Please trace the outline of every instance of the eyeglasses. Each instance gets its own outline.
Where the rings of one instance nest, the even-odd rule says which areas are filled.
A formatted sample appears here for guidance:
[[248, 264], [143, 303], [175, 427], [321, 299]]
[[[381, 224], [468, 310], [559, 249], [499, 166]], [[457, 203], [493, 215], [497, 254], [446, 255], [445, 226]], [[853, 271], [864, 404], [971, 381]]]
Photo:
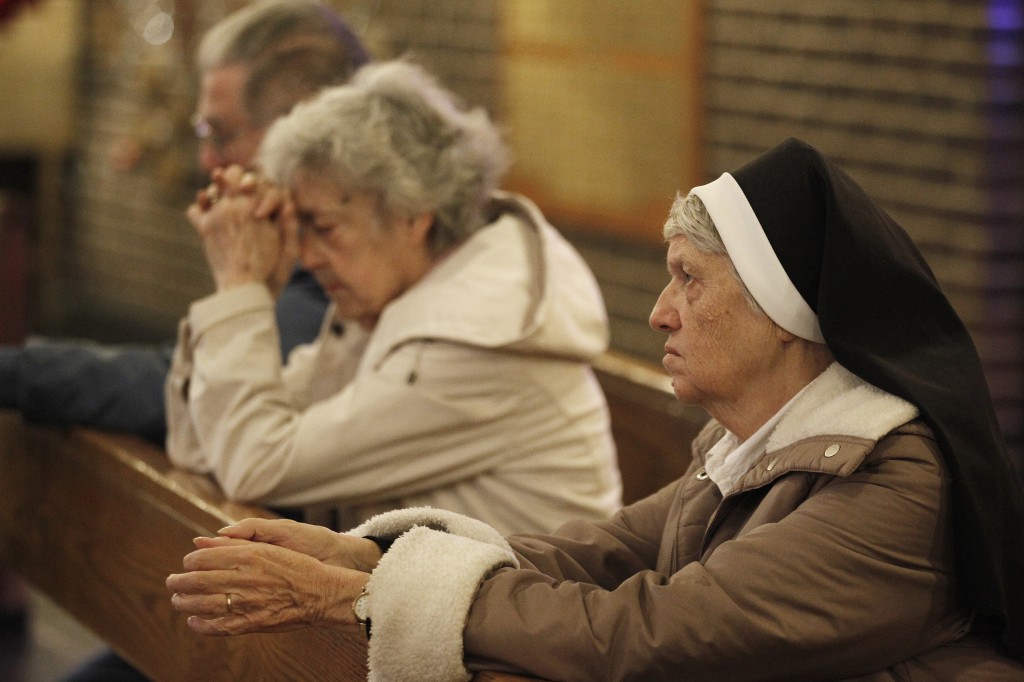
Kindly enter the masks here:
[[222, 151], [245, 134], [258, 128], [248, 127], [233, 131], [225, 132], [217, 129], [206, 119], [197, 113], [192, 116], [191, 121], [195, 135], [200, 141], [208, 143], [215, 148], [218, 152]]

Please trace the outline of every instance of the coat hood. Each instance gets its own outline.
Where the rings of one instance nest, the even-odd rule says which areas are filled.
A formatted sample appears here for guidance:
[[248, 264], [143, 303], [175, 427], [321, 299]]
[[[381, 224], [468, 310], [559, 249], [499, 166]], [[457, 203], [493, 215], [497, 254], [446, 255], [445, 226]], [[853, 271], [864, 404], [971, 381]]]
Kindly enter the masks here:
[[492, 221], [447, 255], [417, 284], [384, 308], [373, 339], [385, 339], [385, 345], [370, 344], [364, 361], [377, 365], [399, 346], [416, 340], [440, 340], [514, 352], [590, 361], [608, 348], [607, 316], [597, 282], [580, 255], [544, 218], [534, 203], [519, 195], [499, 191], [493, 195], [488, 211]]

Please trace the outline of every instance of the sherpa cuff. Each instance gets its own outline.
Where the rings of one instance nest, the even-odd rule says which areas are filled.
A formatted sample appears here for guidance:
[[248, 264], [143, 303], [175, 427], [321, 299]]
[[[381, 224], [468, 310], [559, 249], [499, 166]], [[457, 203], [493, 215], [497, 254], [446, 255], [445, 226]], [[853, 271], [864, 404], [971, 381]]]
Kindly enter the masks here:
[[471, 676], [464, 666], [463, 633], [469, 609], [480, 584], [491, 571], [504, 567], [518, 567], [518, 562], [507, 543], [495, 529], [471, 518], [439, 510], [420, 508], [378, 515], [349, 533], [398, 538], [373, 572], [367, 586], [369, 615], [373, 634], [369, 646], [369, 682], [413, 679], [423, 682], [466, 682]]
[[422, 526], [494, 545], [511, 553], [511, 547], [498, 531], [482, 521], [450, 511], [423, 506], [403, 509], [378, 514], [352, 530], [348, 534], [362, 537], [371, 536], [393, 541], [413, 527]]

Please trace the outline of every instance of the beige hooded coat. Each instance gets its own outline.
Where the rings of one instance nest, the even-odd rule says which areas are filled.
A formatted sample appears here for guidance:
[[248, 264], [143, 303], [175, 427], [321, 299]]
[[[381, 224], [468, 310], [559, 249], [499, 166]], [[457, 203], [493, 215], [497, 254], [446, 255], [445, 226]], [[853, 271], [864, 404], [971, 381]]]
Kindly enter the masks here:
[[337, 510], [337, 527], [348, 528], [381, 511], [423, 504], [475, 516], [506, 532], [547, 531], [572, 518], [605, 519], [621, 506], [621, 488], [605, 399], [588, 363], [607, 347], [607, 321], [598, 286], [579, 254], [550, 226], [532, 203], [517, 195], [501, 193], [493, 199], [492, 221], [443, 259], [418, 283], [387, 305], [372, 333], [351, 322], [341, 331], [329, 309], [319, 339], [294, 351], [283, 368], [277, 349], [273, 302], [265, 287], [255, 284], [228, 290], [194, 303], [182, 325], [167, 388], [169, 458], [178, 466], [213, 475], [232, 499], [280, 507], [330, 507]]

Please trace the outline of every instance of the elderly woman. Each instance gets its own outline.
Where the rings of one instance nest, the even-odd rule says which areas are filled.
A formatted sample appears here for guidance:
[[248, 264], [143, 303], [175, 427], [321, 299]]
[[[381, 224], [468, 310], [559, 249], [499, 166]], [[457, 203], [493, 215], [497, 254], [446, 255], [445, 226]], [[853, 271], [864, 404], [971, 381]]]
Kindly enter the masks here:
[[714, 417], [693, 444], [693, 466], [680, 480], [604, 522], [571, 522], [550, 535], [502, 537], [482, 523], [433, 510], [400, 510], [373, 519], [345, 535], [292, 523], [248, 520], [226, 529], [184, 559], [187, 572], [167, 579], [175, 603], [198, 633], [231, 634], [321, 622], [367, 626], [371, 679], [460, 680], [475, 666], [524, 671], [555, 680], [626, 680], [1023, 679], [1024, 667], [997, 651], [994, 634], [1018, 656], [1022, 654], [1022, 509], [972, 344], [909, 238], [841, 171], [804, 143], [791, 139], [742, 168], [677, 199], [665, 227], [670, 280], [652, 311], [651, 326], [667, 335], [664, 363], [679, 399], [701, 405]]
[[[259, 156], [262, 178], [234, 167], [223, 170], [188, 213], [202, 239], [218, 292], [193, 304], [182, 326], [167, 390], [170, 459], [178, 466], [212, 474], [231, 498], [285, 508], [306, 507], [335, 528], [348, 528], [384, 510], [421, 504], [479, 517], [503, 531], [548, 531], [569, 518], [605, 519], [620, 507], [620, 485], [605, 402], [588, 363], [607, 347], [606, 317], [596, 281], [580, 257], [525, 197], [495, 190], [508, 162], [499, 134], [482, 110], [465, 110], [422, 69], [402, 61], [366, 66], [348, 84], [329, 89], [274, 124], [267, 132]], [[275, 351], [274, 295], [297, 252], [333, 302], [316, 342], [293, 351], [284, 367]]]

